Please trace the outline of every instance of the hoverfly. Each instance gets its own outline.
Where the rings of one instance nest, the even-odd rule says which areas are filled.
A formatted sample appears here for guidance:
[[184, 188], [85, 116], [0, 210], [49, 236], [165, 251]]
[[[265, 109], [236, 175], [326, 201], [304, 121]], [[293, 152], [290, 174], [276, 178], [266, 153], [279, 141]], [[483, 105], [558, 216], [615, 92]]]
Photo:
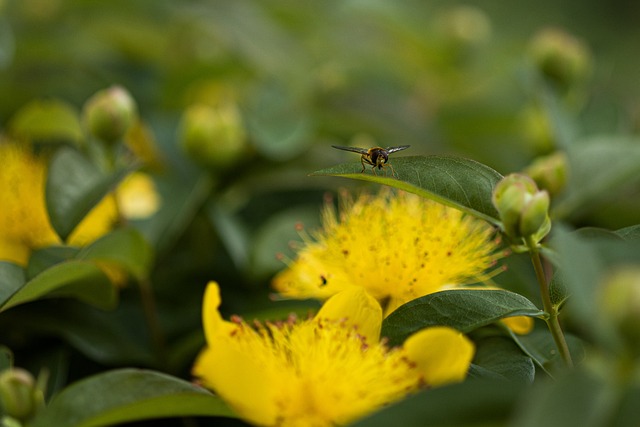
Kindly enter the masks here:
[[361, 154], [362, 174], [365, 170], [365, 163], [372, 166], [373, 173], [377, 175], [376, 168], [381, 169], [386, 166], [391, 167], [392, 175], [395, 176], [395, 172], [391, 164], [388, 162], [389, 154], [409, 148], [410, 146], [408, 145], [384, 148], [380, 147], [374, 147], [367, 149], [353, 147], [337, 146], [333, 145], [332, 147], [341, 150], [355, 152]]

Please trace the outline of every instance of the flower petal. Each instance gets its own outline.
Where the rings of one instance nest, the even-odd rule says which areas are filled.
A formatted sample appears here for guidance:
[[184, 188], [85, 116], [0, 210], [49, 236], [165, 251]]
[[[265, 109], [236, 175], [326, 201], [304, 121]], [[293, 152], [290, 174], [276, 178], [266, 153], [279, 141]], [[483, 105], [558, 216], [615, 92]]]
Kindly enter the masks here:
[[328, 299], [317, 314], [315, 319], [323, 319], [344, 320], [350, 325], [356, 328], [358, 333], [366, 338], [366, 342], [370, 344], [379, 342], [382, 319], [382, 309], [379, 303], [361, 287], [353, 287], [340, 292]]
[[475, 352], [475, 348], [472, 342], [461, 333], [454, 329], [447, 327], [431, 327], [423, 330], [409, 337], [405, 342], [403, 347], [409, 360], [416, 364], [417, 369], [421, 372], [426, 383], [430, 386], [437, 386], [453, 382], [463, 381]]
[[534, 323], [532, 318], [527, 316], [517, 316], [515, 317], [510, 317], [502, 319], [502, 322], [512, 331], [517, 334], [521, 335], [525, 335], [531, 332], [533, 328]]
[[[266, 351], [257, 335], [253, 331], [234, 323], [223, 320], [218, 310], [221, 303], [219, 288], [217, 282], [210, 282], [206, 288], [203, 306], [203, 323], [208, 346], [199, 355], [193, 368], [193, 374], [201, 379], [206, 386], [216, 391], [240, 416], [257, 424], [268, 425], [275, 423], [276, 408], [273, 404], [272, 372], [261, 365], [257, 354], [248, 350], [252, 348], [256, 351]], [[244, 346], [239, 342], [244, 339]]]

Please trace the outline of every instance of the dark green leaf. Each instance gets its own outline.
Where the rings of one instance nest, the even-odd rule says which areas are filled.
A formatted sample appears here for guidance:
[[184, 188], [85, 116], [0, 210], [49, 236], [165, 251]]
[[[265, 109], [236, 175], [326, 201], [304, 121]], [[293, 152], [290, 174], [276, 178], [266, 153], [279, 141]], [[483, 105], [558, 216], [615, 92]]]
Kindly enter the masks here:
[[511, 340], [503, 336], [492, 336], [481, 339], [476, 343], [476, 353], [474, 358], [470, 375], [471, 377], [490, 378], [513, 381], [520, 381], [529, 383], [533, 382], [535, 374], [535, 368], [532, 359], [523, 353], [519, 347]]
[[477, 217], [482, 218], [496, 225], [500, 224], [498, 213], [492, 203], [491, 196], [496, 183], [503, 178], [500, 174], [487, 166], [472, 160], [458, 157], [446, 156], [411, 156], [405, 157], [391, 158], [390, 162], [398, 179], [393, 178], [388, 171], [386, 177], [381, 171], [376, 176], [369, 170], [361, 173], [361, 163], [347, 163], [338, 165], [312, 173], [311, 175], [318, 175], [339, 176], [384, 184], [411, 192], [461, 210]]
[[106, 175], [101, 172], [81, 154], [75, 150], [68, 148], [64, 148], [57, 151], [50, 163], [46, 188], [46, 202], [52, 226], [62, 239], [66, 240], [80, 222], [102, 198], [110, 192], [133, 169], [126, 169], [120, 170], [110, 175]]
[[[81, 261], [71, 261], [58, 264], [44, 271], [22, 286], [0, 305], [0, 312], [11, 307], [44, 297], [58, 296], [73, 297], [101, 308], [111, 308], [116, 304], [117, 293], [109, 280], [104, 274], [94, 263]], [[14, 280], [17, 276], [17, 272], [14, 273]]]
[[0, 310], [19, 290], [24, 284], [26, 279], [24, 270], [18, 265], [8, 262], [0, 261]]
[[93, 243], [81, 249], [77, 256], [77, 259], [105, 262], [123, 268], [139, 280], [148, 277], [153, 259], [152, 249], [139, 232], [132, 228], [115, 230], [99, 239]]
[[477, 426], [504, 425], [523, 390], [523, 383], [514, 382], [479, 380], [471, 379], [463, 383], [438, 388], [421, 392], [398, 403], [390, 406], [354, 424], [353, 427], [387, 427], [397, 425], [404, 427], [453, 426]]
[[419, 330], [430, 326], [443, 325], [452, 327], [466, 333], [495, 322], [506, 317], [521, 316], [541, 317], [545, 314], [530, 301], [521, 295], [503, 290], [449, 290], [435, 293], [413, 300], [403, 305], [393, 312], [383, 321], [382, 336], [389, 337], [391, 345], [397, 345], [401, 343], [410, 335]]
[[[566, 369], [566, 365], [558, 353], [557, 347], [548, 329], [539, 328], [532, 331], [528, 334], [524, 335], [519, 335], [509, 331], [512, 339], [536, 364], [546, 372], [553, 375]], [[577, 363], [584, 358], [584, 348], [581, 340], [573, 335], [565, 333], [565, 337], [573, 360]]]
[[165, 374], [145, 370], [123, 369], [103, 373], [83, 380], [73, 384], [54, 397], [44, 411], [40, 412], [30, 427], [93, 427], [106, 426], [133, 421], [182, 416], [216, 416], [233, 417], [234, 415], [220, 399], [201, 388], [180, 379]]
[[248, 231], [245, 225], [241, 223], [237, 217], [217, 203], [210, 202], [206, 205], [206, 209], [208, 217], [225, 247], [230, 257], [238, 269], [243, 270], [246, 266], [249, 249], [249, 240]]
[[0, 372], [1, 372], [12, 367], [14, 358], [13, 359], [13, 354], [10, 349], [4, 346], [0, 346]]
[[29, 280], [47, 269], [62, 262], [71, 260], [75, 258], [79, 250], [77, 247], [65, 246], [51, 246], [33, 251], [29, 259], [29, 263], [26, 270], [28, 280]]

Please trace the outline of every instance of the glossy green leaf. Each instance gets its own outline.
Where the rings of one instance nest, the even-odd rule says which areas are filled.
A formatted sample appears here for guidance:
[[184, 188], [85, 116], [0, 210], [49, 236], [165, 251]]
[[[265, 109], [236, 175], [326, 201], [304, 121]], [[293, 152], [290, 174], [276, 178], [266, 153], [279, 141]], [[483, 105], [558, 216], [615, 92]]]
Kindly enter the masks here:
[[531, 358], [522, 352], [522, 350], [511, 340], [503, 336], [491, 336], [480, 339], [476, 343], [476, 353], [474, 357], [470, 372], [470, 377], [488, 378], [515, 381], [520, 381], [528, 383], [533, 382], [535, 374], [535, 367]]
[[363, 174], [361, 163], [349, 163], [341, 164], [312, 173], [311, 175], [327, 176], [338, 176], [374, 182], [387, 185], [408, 191], [458, 209], [497, 225], [500, 224], [498, 213], [492, 203], [491, 197], [493, 189], [502, 176], [490, 167], [469, 159], [449, 156], [411, 156], [407, 157], [390, 158], [390, 162], [398, 179], [393, 178], [388, 166], [386, 177], [381, 170], [377, 175], [373, 174], [369, 166]]
[[124, 269], [138, 279], [144, 279], [148, 276], [153, 260], [153, 253], [152, 249], [139, 232], [132, 228], [114, 230], [106, 235], [89, 245], [81, 249], [77, 256], [78, 259], [97, 261], [104, 262], [118, 266]]
[[11, 120], [9, 124], [9, 130], [12, 135], [18, 138], [38, 142], [71, 142], [78, 145], [83, 141], [83, 133], [79, 118], [78, 112], [70, 105], [60, 100], [37, 100], [31, 102], [20, 109]]
[[183, 416], [216, 416], [233, 417], [231, 410], [217, 397], [205, 390], [186, 381], [162, 373], [146, 370], [122, 369], [107, 372], [87, 378], [71, 385], [53, 398], [45, 410], [39, 414], [29, 427], [91, 427], [108, 426], [133, 421]]
[[523, 383], [503, 381], [495, 381], [471, 379], [462, 383], [452, 385], [424, 391], [383, 409], [360, 421], [353, 424], [352, 427], [386, 427], [399, 425], [403, 427], [454, 426], [482, 426], [505, 425], [512, 410], [518, 398], [524, 390]]
[[0, 309], [19, 291], [26, 281], [25, 272], [21, 266], [8, 262], [0, 261]]
[[120, 170], [110, 175], [105, 175], [93, 164], [77, 151], [69, 148], [64, 148], [57, 151], [50, 163], [46, 187], [46, 198], [47, 208], [52, 226], [62, 239], [66, 240], [80, 222], [102, 198], [112, 190], [133, 169], [126, 169]]
[[539, 309], [528, 299], [516, 293], [503, 290], [449, 290], [435, 293], [413, 300], [403, 305], [393, 312], [383, 321], [382, 336], [388, 337], [392, 345], [400, 344], [413, 333], [428, 326], [444, 325], [452, 327], [466, 333], [495, 322], [506, 317], [521, 316], [539, 317], [544, 315], [543, 311]]
[[111, 308], [115, 305], [117, 298], [117, 293], [109, 280], [99, 268], [93, 262], [75, 261], [71, 261], [58, 264], [44, 271], [24, 284], [7, 299], [0, 304], [0, 312], [11, 307], [41, 298], [54, 296], [73, 297], [101, 308]]

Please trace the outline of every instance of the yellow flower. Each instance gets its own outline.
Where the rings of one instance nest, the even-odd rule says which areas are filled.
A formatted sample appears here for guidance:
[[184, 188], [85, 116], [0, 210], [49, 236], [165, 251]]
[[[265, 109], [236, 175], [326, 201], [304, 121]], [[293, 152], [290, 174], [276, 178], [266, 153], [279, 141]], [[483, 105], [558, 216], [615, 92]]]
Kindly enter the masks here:
[[[46, 208], [45, 197], [45, 184], [47, 169], [45, 159], [35, 155], [27, 148], [14, 143], [0, 142], [0, 157], [2, 164], [0, 171], [0, 221], [0, 260], [11, 261], [22, 265], [26, 264], [32, 250], [61, 243], [59, 238], [51, 226]], [[107, 197], [95, 207], [79, 225], [69, 238], [69, 244], [78, 246], [90, 243], [108, 231], [116, 219], [116, 206], [112, 197]]]
[[291, 318], [286, 321], [251, 325], [237, 318], [231, 322], [223, 320], [218, 310], [221, 300], [217, 284], [211, 281], [204, 296], [203, 321], [207, 345], [196, 361], [193, 371], [205, 386], [213, 390], [234, 409], [239, 416], [255, 425], [287, 427], [327, 427], [347, 424], [419, 389], [463, 380], [475, 351], [473, 344], [459, 332], [445, 327], [427, 328], [411, 336], [402, 347], [389, 348], [379, 339], [382, 311], [378, 303], [361, 288], [353, 287], [328, 299], [314, 318], [303, 320]]
[[378, 195], [362, 195], [355, 202], [347, 201], [339, 219], [331, 208], [326, 208], [323, 217], [323, 230], [305, 241], [304, 247], [299, 250], [297, 258], [287, 269], [275, 277], [273, 285], [284, 297], [326, 299], [340, 290], [355, 286], [364, 288], [385, 307], [385, 316], [406, 302], [428, 294], [487, 279], [493, 274], [486, 271], [494, 265], [500, 256], [492, 228], [485, 222], [466, 215], [459, 211], [402, 191], [397, 194], [384, 190]]
[[123, 180], [116, 192], [116, 196], [121, 215], [128, 219], [142, 219], [150, 217], [157, 212], [160, 207], [161, 202], [161, 198], [157, 191], [154, 183], [152, 179], [148, 174], [141, 172], [134, 172]]

